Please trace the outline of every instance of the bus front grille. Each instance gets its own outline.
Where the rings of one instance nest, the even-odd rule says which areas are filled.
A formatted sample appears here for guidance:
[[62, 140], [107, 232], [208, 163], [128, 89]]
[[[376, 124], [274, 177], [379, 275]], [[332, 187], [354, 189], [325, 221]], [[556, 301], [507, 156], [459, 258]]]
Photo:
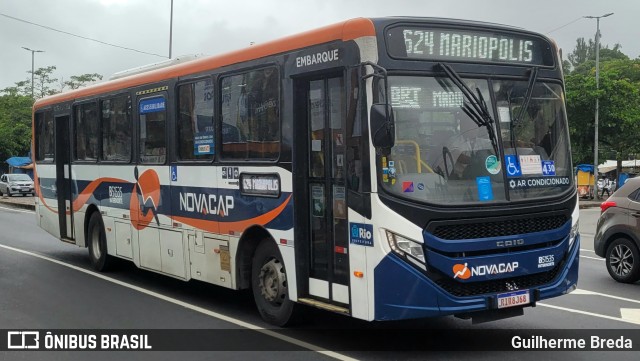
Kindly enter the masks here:
[[437, 225], [433, 230], [427, 229], [428, 232], [441, 239], [450, 240], [458, 240], [484, 238], [498, 237], [525, 234], [553, 230], [561, 227], [567, 222], [568, 218], [562, 214], [548, 216], [502, 220], [498, 221], [478, 221], [471, 223], [447, 224]]

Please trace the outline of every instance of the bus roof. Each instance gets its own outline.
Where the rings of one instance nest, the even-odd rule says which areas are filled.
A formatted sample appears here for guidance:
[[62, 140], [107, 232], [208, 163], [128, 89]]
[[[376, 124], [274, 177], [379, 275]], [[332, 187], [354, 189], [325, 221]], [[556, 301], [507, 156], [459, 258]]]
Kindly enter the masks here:
[[371, 19], [361, 18], [356, 18], [302, 33], [297, 34], [230, 52], [225, 54], [206, 57], [180, 64], [93, 85], [83, 88], [50, 96], [39, 100], [34, 105], [34, 110], [39, 108], [58, 103], [114, 91], [121, 89], [157, 82], [165, 79], [198, 73], [241, 62], [260, 58], [297, 49], [338, 40], [348, 41], [365, 36], [375, 36], [375, 29]]
[[384, 18], [356, 18], [308, 31], [241, 49], [223, 54], [204, 57], [194, 60], [96, 84], [83, 88], [54, 95], [40, 99], [34, 105], [34, 110], [54, 104], [116, 91], [122, 89], [158, 82], [166, 79], [195, 74], [238, 63], [257, 59], [293, 50], [338, 40], [346, 41], [365, 36], [376, 36], [376, 25], [383, 26], [392, 22], [424, 22], [466, 26], [475, 26], [533, 33], [520, 28], [502, 24], [450, 18], [416, 17], [386, 17]]

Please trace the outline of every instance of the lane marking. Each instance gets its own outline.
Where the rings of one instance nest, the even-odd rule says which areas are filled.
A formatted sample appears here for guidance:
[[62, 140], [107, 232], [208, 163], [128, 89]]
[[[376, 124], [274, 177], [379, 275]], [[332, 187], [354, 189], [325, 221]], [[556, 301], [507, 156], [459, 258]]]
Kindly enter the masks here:
[[617, 296], [611, 295], [583, 289], [578, 288], [569, 294], [584, 295], [595, 295], [608, 298], [625, 301], [627, 302], [636, 303], [640, 304], [640, 300], [638, 300]]
[[594, 317], [617, 321], [636, 325], [640, 325], [640, 321], [630, 320], [625, 319], [606, 315], [599, 314], [591, 312], [573, 309], [544, 303], [536, 303], [536, 305], [545, 307], [564, 311], [574, 313], [586, 315]]
[[595, 251], [593, 250], [585, 249], [581, 248], [580, 251], [583, 252], [583, 251], [586, 252], [590, 252], [595, 253]]
[[605, 259], [603, 258], [599, 258], [587, 256], [580, 255], [581, 258], [592, 259], [592, 260], [605, 261]]
[[621, 308], [620, 311], [621, 314], [621, 318], [636, 322], [640, 324], [640, 309], [626, 308]]
[[358, 360], [348, 356], [332, 351], [327, 350], [319, 346], [265, 329], [253, 324], [243, 321], [197, 306], [136, 286], [103, 275], [92, 271], [88, 270], [45, 256], [28, 251], [0, 244], [0, 248], [2, 248], [48, 261], [101, 279], [142, 293], [185, 308], [252, 330], [281, 340], [292, 344], [339, 360], [348, 361], [353, 361]]
[[22, 209], [12, 208], [4, 207], [0, 206], [0, 209], [16, 212], [23, 213], [28, 213], [35, 214], [35, 211], [24, 210]]

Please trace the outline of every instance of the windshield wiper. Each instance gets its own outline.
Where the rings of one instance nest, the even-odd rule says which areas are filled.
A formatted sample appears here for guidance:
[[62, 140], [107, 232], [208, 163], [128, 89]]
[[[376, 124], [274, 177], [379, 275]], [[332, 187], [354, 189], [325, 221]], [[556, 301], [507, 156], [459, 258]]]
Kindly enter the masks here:
[[491, 116], [484, 98], [479, 88], [475, 88], [477, 95], [469, 88], [455, 71], [448, 65], [444, 63], [437, 63], [456, 86], [457, 86], [466, 98], [463, 102], [463, 110], [479, 127], [482, 126], [486, 128], [494, 151], [496, 156], [500, 157], [497, 139], [494, 129], [495, 129], [495, 123], [492, 116]]
[[523, 103], [517, 117], [513, 120], [516, 122], [520, 121], [524, 115], [527, 109], [533, 94], [533, 89], [537, 79], [538, 71], [538, 67], [532, 67], [529, 78], [527, 89], [527, 91], [523, 100]]
[[[521, 119], [523, 118], [532, 97], [533, 91], [534, 86], [537, 79], [538, 69], [537, 67], [532, 67], [530, 74], [526, 93], [521, 107], [516, 118], [513, 118], [510, 123], [510, 139], [514, 152], [516, 163], [519, 163], [519, 157], [517, 149], [515, 130], [515, 126], [520, 123]], [[509, 112], [511, 117], [511, 100], [509, 94], [508, 100]]]

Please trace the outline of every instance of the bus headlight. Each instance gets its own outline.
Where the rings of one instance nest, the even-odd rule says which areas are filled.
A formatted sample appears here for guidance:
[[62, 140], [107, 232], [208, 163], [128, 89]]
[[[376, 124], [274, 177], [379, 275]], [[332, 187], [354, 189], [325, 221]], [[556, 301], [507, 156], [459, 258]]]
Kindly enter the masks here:
[[421, 244], [412, 240], [396, 234], [389, 231], [385, 230], [388, 242], [391, 249], [397, 254], [407, 259], [413, 263], [424, 269], [425, 261], [424, 251]]
[[579, 219], [572, 227], [570, 232], [569, 239], [569, 249], [572, 246], [576, 238], [579, 234]]

